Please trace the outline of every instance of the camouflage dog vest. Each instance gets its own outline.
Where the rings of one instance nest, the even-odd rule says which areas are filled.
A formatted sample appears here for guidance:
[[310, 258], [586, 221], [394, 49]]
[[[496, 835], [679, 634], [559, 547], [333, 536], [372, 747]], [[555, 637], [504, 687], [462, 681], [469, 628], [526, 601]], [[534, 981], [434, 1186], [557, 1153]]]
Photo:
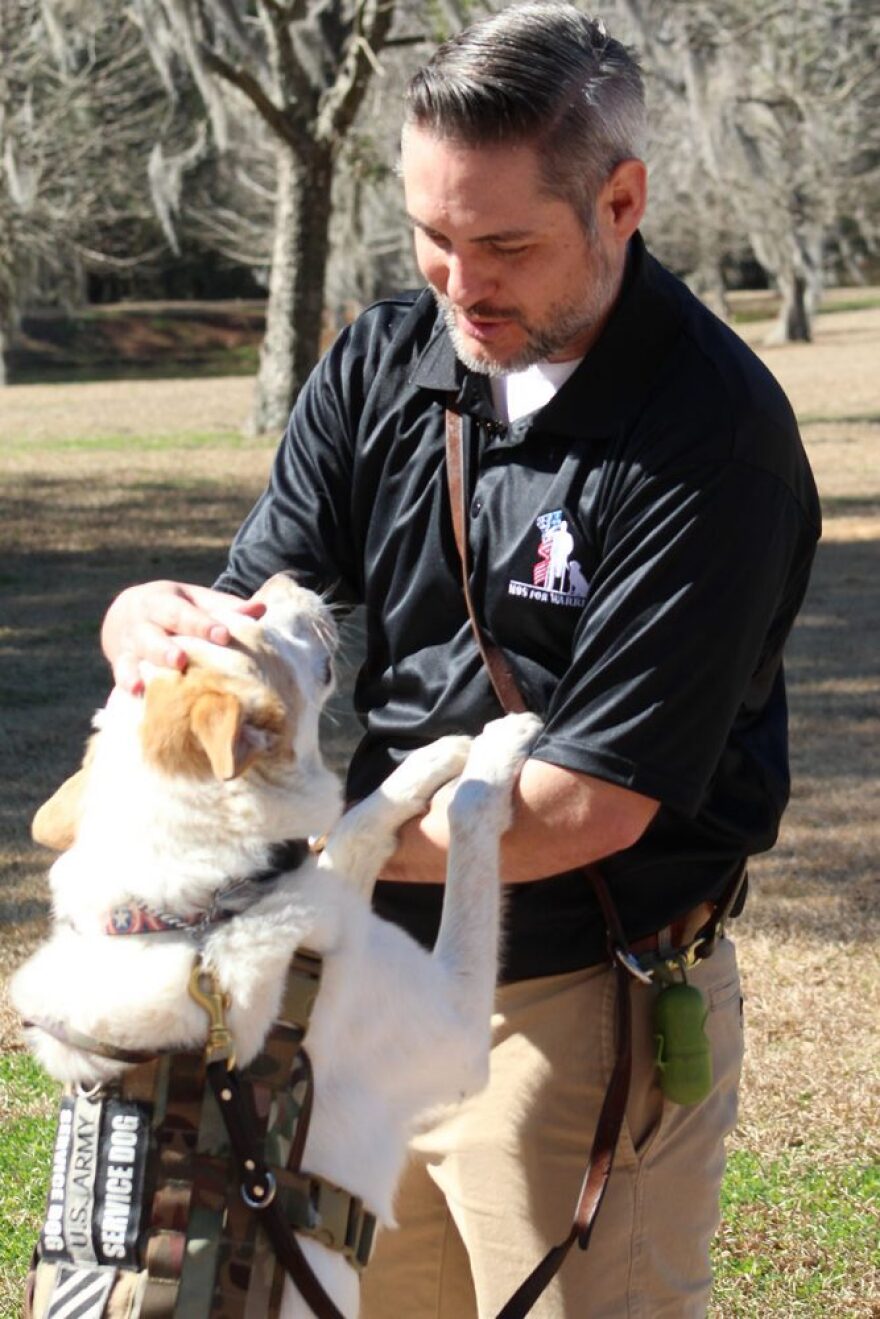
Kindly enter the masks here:
[[[26, 1313], [30, 1319], [232, 1319], [278, 1314], [286, 1275], [252, 1196], [243, 1195], [241, 1162], [214, 1091], [206, 1081], [208, 1053], [170, 1053], [127, 1070], [117, 1083], [62, 1096], [52, 1162], [46, 1214], [29, 1280]], [[321, 959], [302, 950], [292, 960], [284, 1005], [260, 1055], [235, 1076], [235, 1083], [247, 1097], [249, 1127], [258, 1140], [259, 1156], [271, 1180], [272, 1195], [290, 1226], [342, 1252], [356, 1269], [367, 1264], [376, 1222], [357, 1197], [300, 1168], [312, 1096], [311, 1068], [302, 1043], [320, 980]]]

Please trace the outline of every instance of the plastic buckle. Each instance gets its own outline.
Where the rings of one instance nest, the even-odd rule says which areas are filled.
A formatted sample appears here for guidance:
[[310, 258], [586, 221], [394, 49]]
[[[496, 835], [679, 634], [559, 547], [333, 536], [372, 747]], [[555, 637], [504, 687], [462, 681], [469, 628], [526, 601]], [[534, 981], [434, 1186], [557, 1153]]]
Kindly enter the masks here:
[[368, 1265], [372, 1249], [375, 1234], [376, 1220], [375, 1215], [365, 1209], [361, 1200], [353, 1196], [349, 1221], [349, 1233], [344, 1253], [350, 1264], [359, 1271]]
[[316, 1207], [317, 1211], [317, 1221], [314, 1234], [318, 1240], [328, 1247], [345, 1251], [349, 1229], [350, 1205], [352, 1197], [341, 1189], [322, 1181], [317, 1183]]
[[636, 955], [629, 950], [616, 945], [614, 955], [623, 967], [637, 980], [641, 983], [648, 985], [652, 984], [652, 974], [644, 969]]

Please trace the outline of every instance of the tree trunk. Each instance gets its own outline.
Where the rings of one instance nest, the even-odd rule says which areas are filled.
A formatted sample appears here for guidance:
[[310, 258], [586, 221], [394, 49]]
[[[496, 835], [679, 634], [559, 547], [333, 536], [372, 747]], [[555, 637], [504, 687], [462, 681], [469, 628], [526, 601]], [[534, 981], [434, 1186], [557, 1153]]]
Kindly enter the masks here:
[[8, 382], [6, 356], [10, 343], [12, 332], [18, 321], [16, 302], [17, 289], [15, 232], [11, 218], [11, 207], [4, 205], [5, 199], [0, 194], [0, 387], [4, 387]]
[[810, 342], [812, 338], [809, 302], [809, 283], [805, 275], [795, 272], [788, 273], [777, 278], [782, 301], [777, 320], [765, 341], [769, 344], [797, 342]]
[[276, 148], [276, 194], [273, 248], [265, 335], [260, 352], [260, 364], [249, 430], [253, 433], [278, 432], [286, 425], [294, 400], [319, 356], [332, 201], [333, 149], [321, 143], [311, 143], [307, 158], [299, 157], [286, 142], [278, 141]]

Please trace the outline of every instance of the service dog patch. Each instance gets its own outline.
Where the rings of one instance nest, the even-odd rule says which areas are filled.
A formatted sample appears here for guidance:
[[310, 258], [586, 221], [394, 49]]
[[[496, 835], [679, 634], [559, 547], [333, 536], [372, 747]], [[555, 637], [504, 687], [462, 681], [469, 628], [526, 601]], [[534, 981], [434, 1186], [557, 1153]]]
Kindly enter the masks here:
[[105, 1103], [96, 1187], [93, 1232], [99, 1260], [103, 1263], [114, 1263], [121, 1267], [138, 1267], [137, 1241], [144, 1212], [144, 1181], [150, 1134], [149, 1113], [143, 1104], [111, 1098]]
[[75, 1102], [73, 1098], [66, 1095], [62, 1097], [52, 1159], [50, 1187], [48, 1195], [46, 1216], [40, 1239], [40, 1246], [43, 1257], [51, 1260], [68, 1259], [64, 1230], [64, 1215], [66, 1200], [66, 1189], [70, 1165]]
[[46, 1216], [39, 1243], [44, 1259], [86, 1265], [113, 1264], [123, 1268], [139, 1268], [137, 1241], [145, 1210], [144, 1181], [150, 1138], [150, 1107], [132, 1101], [83, 1095], [62, 1097], [54, 1149]]

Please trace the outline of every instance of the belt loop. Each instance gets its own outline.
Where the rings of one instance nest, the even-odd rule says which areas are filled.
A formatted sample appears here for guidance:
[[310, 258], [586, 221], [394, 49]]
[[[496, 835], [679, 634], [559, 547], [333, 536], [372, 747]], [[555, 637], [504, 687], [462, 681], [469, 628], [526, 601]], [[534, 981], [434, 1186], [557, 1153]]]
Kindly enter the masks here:
[[667, 925], [657, 932], [657, 947], [658, 955], [664, 959], [671, 957], [674, 951], [671, 925]]

